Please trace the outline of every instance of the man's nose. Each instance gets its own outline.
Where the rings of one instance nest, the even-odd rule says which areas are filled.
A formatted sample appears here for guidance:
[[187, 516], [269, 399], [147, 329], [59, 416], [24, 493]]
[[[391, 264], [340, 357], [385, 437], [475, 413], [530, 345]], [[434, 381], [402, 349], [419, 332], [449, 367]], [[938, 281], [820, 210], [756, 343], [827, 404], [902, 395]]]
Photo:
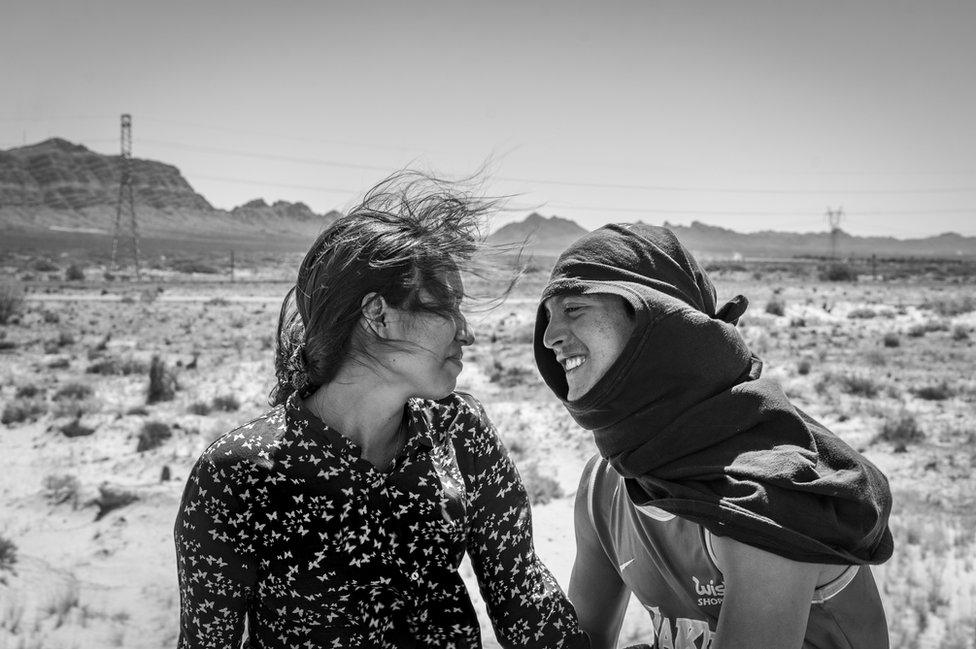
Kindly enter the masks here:
[[557, 317], [550, 317], [544, 332], [543, 341], [544, 346], [552, 350], [557, 346], [565, 343], [565, 329], [563, 325]]

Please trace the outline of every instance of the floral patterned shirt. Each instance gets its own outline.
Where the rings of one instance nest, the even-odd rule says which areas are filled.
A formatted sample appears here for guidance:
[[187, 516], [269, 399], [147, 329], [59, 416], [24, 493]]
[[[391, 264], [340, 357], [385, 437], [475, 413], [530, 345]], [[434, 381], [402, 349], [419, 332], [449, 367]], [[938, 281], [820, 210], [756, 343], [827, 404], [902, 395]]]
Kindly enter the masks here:
[[453, 394], [439, 402], [411, 399], [404, 410], [409, 437], [387, 472], [381, 472], [360, 456], [359, 447], [312, 415], [295, 396], [258, 419], [217, 439], [199, 458], [187, 482], [175, 528], [181, 603], [180, 649], [238, 647], [243, 640], [251, 647], [410, 647], [465, 648], [481, 646], [479, 624], [457, 566], [467, 550], [499, 642], [506, 647], [585, 647], [589, 645], [565, 596], [533, 549], [529, 504], [516, 469], [479, 404], [469, 397]]

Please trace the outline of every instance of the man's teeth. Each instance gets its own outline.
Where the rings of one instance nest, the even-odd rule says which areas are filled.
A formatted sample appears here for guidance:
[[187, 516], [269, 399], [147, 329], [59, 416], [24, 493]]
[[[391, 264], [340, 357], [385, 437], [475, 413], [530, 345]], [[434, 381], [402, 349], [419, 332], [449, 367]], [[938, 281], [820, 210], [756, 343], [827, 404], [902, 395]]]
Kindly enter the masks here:
[[565, 370], [568, 371], [572, 370], [578, 367], [583, 364], [586, 360], [586, 358], [582, 356], [576, 356], [565, 360], [564, 363]]

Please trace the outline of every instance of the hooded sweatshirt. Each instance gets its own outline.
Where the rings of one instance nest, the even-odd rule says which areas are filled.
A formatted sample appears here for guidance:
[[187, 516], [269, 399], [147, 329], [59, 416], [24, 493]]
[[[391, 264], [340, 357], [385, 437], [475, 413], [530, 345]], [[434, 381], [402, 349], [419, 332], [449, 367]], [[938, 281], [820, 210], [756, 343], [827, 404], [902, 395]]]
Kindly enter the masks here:
[[[748, 304], [741, 295], [717, 310], [715, 289], [704, 270], [669, 229], [641, 224], [607, 225], [574, 242], [558, 259], [542, 295], [533, 340], [536, 361], [543, 378], [580, 426], [592, 432], [601, 455], [625, 478], [629, 497], [638, 505], [651, 505], [698, 523], [713, 532], [797, 561], [838, 564], [878, 564], [890, 558], [894, 544], [887, 523], [892, 503], [887, 480], [878, 469], [813, 418], [792, 405], [778, 384], [762, 377], [762, 361], [752, 353], [734, 325]], [[543, 340], [549, 316], [541, 303], [553, 295], [610, 293], [622, 297], [633, 309], [634, 331], [612, 366], [585, 395], [569, 402], [565, 372]]]

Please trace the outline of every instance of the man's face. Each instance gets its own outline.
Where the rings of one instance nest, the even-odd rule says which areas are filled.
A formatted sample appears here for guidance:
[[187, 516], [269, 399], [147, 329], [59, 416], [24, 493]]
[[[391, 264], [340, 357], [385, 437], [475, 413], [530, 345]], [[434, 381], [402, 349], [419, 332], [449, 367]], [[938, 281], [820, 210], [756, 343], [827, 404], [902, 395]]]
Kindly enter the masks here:
[[549, 318], [542, 343], [554, 352], [557, 360], [565, 371], [568, 388], [566, 399], [572, 401], [581, 398], [599, 381], [618, 357], [630, 338], [634, 327], [634, 323], [621, 297], [609, 294], [588, 294], [584, 295], [557, 295], [549, 298], [543, 303]]

